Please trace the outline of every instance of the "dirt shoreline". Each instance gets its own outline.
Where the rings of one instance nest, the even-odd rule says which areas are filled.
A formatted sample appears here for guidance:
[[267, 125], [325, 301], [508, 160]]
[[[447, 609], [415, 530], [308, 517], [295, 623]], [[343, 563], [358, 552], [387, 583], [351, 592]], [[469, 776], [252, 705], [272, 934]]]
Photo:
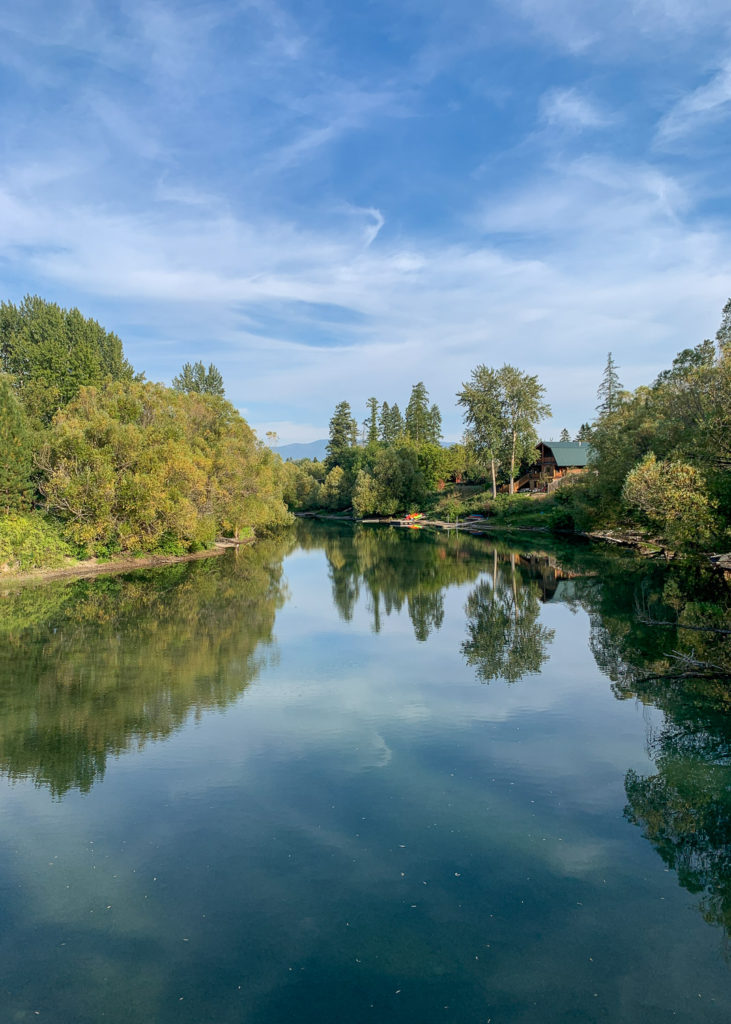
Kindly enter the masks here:
[[252, 538], [239, 541], [227, 540], [216, 542], [213, 548], [197, 552], [177, 556], [171, 555], [147, 555], [136, 558], [131, 556], [103, 562], [92, 559], [72, 565], [68, 565], [50, 569], [36, 569], [15, 573], [10, 572], [0, 574], [0, 588], [10, 585], [49, 581], [59, 579], [80, 579], [103, 575], [111, 575], [141, 569], [158, 567], [220, 556], [228, 550], [254, 543]]

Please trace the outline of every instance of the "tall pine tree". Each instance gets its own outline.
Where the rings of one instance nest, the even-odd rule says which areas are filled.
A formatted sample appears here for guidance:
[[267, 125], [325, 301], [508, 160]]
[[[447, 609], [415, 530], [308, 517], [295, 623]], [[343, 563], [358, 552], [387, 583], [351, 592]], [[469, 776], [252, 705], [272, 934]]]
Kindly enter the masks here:
[[600, 417], [611, 415], [619, 408], [622, 388], [618, 374], [618, 368], [612, 357], [613, 353], [609, 352], [602, 380], [597, 391], [598, 404], [596, 408]]
[[216, 366], [210, 363], [207, 371], [201, 360], [193, 364], [186, 362], [183, 366], [180, 374], [173, 379], [172, 386], [174, 390], [186, 393], [211, 394], [223, 397], [225, 393], [222, 375]]
[[384, 401], [381, 413], [381, 437], [383, 442], [386, 446], [390, 446], [394, 444], [403, 436], [404, 430], [404, 426], [403, 419], [398, 404], [396, 403], [389, 407]]
[[330, 421], [326, 463], [329, 469], [336, 465], [348, 465], [350, 452], [356, 446], [358, 429], [356, 420], [352, 416], [350, 404], [346, 401], [341, 401], [336, 407]]
[[364, 425], [366, 430], [366, 444], [370, 446], [374, 446], [378, 444], [379, 438], [379, 416], [378, 401], [376, 397], [372, 397], [366, 402], [369, 414], [365, 421]]
[[419, 382], [413, 386], [404, 419], [404, 424], [406, 436], [417, 443], [438, 443], [441, 436], [441, 417], [437, 405], [429, 406], [427, 390], [423, 382]]
[[726, 303], [723, 309], [721, 323], [716, 334], [716, 340], [722, 351], [731, 352], [731, 297]]

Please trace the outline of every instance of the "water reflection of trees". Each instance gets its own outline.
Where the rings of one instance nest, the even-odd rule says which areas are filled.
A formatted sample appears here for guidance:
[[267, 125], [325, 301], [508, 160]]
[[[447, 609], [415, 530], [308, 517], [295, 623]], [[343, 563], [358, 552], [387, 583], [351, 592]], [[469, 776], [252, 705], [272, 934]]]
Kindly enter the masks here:
[[365, 599], [374, 632], [381, 631], [383, 617], [406, 608], [417, 639], [423, 641], [442, 625], [444, 616], [444, 592], [449, 586], [475, 580], [485, 566], [485, 548], [473, 537], [370, 527], [345, 527], [334, 522], [305, 527], [301, 532], [301, 540], [306, 547], [318, 547], [324, 551], [328, 561], [334, 603], [343, 619], [350, 622], [361, 597]]
[[443, 624], [444, 614], [444, 594], [448, 587], [474, 581], [484, 576], [470, 595], [466, 606], [468, 635], [461, 652], [483, 682], [500, 676], [513, 682], [526, 673], [539, 671], [554, 633], [538, 623], [541, 601], [555, 590], [556, 566], [550, 567], [547, 556], [517, 555], [512, 546], [461, 533], [441, 533], [365, 527], [350, 528], [332, 522], [303, 528], [301, 539], [305, 546], [322, 548], [328, 560], [334, 602], [343, 619], [351, 621], [358, 601], [364, 596], [375, 633], [381, 630], [382, 618], [406, 608], [417, 640], [423, 641]]
[[537, 674], [548, 657], [547, 651], [555, 632], [538, 622], [541, 608], [539, 583], [534, 579], [524, 580], [517, 567], [515, 553], [502, 562], [494, 549], [492, 570], [487, 578], [481, 580], [469, 596], [466, 605], [468, 639], [462, 645], [462, 652], [468, 664], [474, 667], [478, 678], [484, 683], [499, 677], [513, 683], [527, 674]]
[[[663, 711], [663, 724], [648, 732], [648, 749], [657, 771], [647, 777], [631, 770], [625, 774], [626, 818], [640, 828], [687, 890], [699, 896], [703, 917], [731, 934], [731, 650], [729, 635], [719, 631], [731, 628], [730, 589], [720, 576], [696, 563], [662, 566], [638, 559], [609, 559], [601, 577], [579, 579], [573, 593], [591, 617], [591, 649], [600, 668], [609, 676], [616, 698], [638, 700]], [[710, 670], [686, 672], [690, 658], [695, 664], [720, 666], [721, 673], [715, 677]]]
[[701, 909], [706, 920], [722, 927], [731, 935], [731, 690], [726, 680], [680, 678], [672, 680], [654, 676], [636, 678], [632, 686], [626, 680], [618, 691], [625, 697], [634, 697], [663, 709], [663, 724], [649, 735], [649, 751], [655, 761], [656, 773], [646, 778], [631, 770], [626, 773], [625, 788], [628, 802], [624, 812], [627, 819], [640, 827], [668, 866], [677, 872], [679, 882], [692, 893], [700, 895]]
[[73, 787], [86, 791], [104, 774], [108, 757], [170, 734], [194, 714], [229, 704], [242, 693], [272, 653], [272, 630], [276, 610], [283, 601], [281, 561], [292, 541], [291, 534], [221, 558], [172, 566], [162, 570], [84, 581], [57, 583], [9, 593], [0, 599], [0, 771], [12, 779], [29, 778], [60, 796]]

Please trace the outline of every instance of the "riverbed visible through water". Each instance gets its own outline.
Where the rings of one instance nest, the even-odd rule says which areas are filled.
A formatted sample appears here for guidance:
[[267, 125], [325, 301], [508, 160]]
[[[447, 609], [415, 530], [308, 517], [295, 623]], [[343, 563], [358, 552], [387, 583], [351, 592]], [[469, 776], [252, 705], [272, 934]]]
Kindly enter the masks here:
[[718, 664], [729, 638], [713, 631], [724, 621], [724, 581], [691, 568], [671, 568], [588, 543], [562, 544], [534, 535], [513, 539], [305, 521], [284, 534], [222, 557], [122, 575], [7, 589], [0, 598], [0, 1021], [64, 1024], [392, 1024], [545, 1024], [549, 1022], [725, 1022], [731, 1019], [731, 699], [728, 680], [680, 671], [690, 661]]

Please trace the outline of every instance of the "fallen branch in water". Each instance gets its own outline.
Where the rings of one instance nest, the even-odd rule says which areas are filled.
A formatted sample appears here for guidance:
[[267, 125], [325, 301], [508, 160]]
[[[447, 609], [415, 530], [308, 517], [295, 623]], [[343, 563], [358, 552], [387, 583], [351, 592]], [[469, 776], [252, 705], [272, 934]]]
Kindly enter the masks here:
[[717, 665], [713, 663], [699, 660], [689, 655], [676, 651], [664, 655], [664, 656], [675, 661], [680, 665], [687, 666], [692, 670], [702, 669], [706, 674], [718, 674], [731, 677], [731, 671], [728, 666]]
[[723, 629], [715, 627], [684, 624], [679, 622], [655, 620], [649, 617], [640, 616], [636, 618], [639, 623], [651, 625], [706, 632], [709, 632], [720, 635], [731, 635], [731, 629]]

